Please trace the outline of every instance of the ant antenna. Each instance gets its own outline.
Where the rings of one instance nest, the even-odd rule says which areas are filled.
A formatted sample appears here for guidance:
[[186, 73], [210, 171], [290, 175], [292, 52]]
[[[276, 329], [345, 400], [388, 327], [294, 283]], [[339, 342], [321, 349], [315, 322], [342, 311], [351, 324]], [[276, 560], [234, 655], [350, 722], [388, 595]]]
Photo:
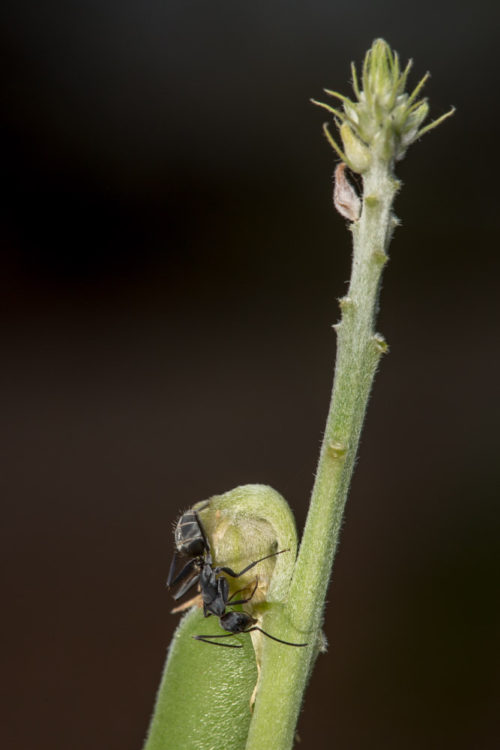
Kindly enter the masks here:
[[298, 647], [304, 647], [310, 644], [306, 643], [292, 643], [278, 638], [266, 632], [260, 628], [255, 626], [243, 632], [248, 633], [254, 631], [258, 631], [260, 632], [269, 638], [277, 642], [282, 643], [286, 645]]
[[246, 630], [240, 631], [240, 633], [231, 633], [212, 635], [200, 635], [192, 636], [194, 639], [214, 645], [219, 646], [235, 648], [242, 648], [242, 645], [229, 644], [216, 642], [207, 639], [232, 637], [241, 633], [248, 633], [254, 631], [258, 631], [274, 641], [287, 645], [297, 647], [304, 647], [310, 645], [307, 643], [301, 643], [299, 644], [286, 641], [273, 636], [256, 626]]

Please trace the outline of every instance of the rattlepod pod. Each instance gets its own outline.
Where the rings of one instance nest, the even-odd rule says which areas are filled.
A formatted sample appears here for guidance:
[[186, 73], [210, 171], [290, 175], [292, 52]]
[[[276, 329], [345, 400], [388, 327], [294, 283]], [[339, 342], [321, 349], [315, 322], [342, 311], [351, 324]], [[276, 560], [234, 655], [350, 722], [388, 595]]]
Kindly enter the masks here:
[[[177, 523], [174, 532], [176, 548], [167, 580], [169, 588], [179, 587], [173, 595], [176, 602], [196, 585], [200, 595], [188, 601], [187, 606], [201, 599], [205, 618], [215, 614], [225, 633], [194, 635], [195, 639], [209, 644], [233, 648], [243, 648], [239, 643], [223, 643], [219, 640], [245, 633], [258, 633], [287, 646], [302, 647], [308, 644], [288, 641], [271, 634], [260, 627], [259, 605], [268, 600], [277, 557], [292, 552], [291, 548], [275, 550], [249, 562], [238, 572], [227, 564], [214, 564], [227, 560], [239, 565], [254, 552], [275, 549], [278, 545], [276, 530], [268, 516], [263, 515], [264, 506], [268, 512], [270, 492], [276, 494], [271, 488], [254, 485], [248, 485], [202, 502], [182, 514]], [[179, 573], [175, 575], [177, 557], [188, 558]], [[235, 611], [226, 608], [246, 604], [246, 611]], [[285, 535], [291, 531], [286, 524]], [[183, 604], [174, 611], [184, 609]]]
[[[233, 629], [236, 618], [251, 617], [256, 625], [271, 635], [291, 643], [312, 641], [310, 634], [303, 631], [299, 612], [288, 612], [287, 598], [297, 551], [297, 539], [293, 515], [284, 498], [271, 487], [253, 484], [242, 486], [197, 504], [181, 515], [175, 528], [175, 556], [169, 577], [170, 588], [176, 603], [186, 609], [171, 641], [145, 750], [196, 750], [213, 747], [238, 750], [245, 746], [251, 719], [250, 707], [257, 701], [261, 669], [264, 674], [270, 661], [265, 658], [269, 650], [275, 650], [281, 661], [304, 650], [274, 642], [257, 630], [232, 634], [231, 630], [219, 629], [217, 616], [204, 617], [200, 578], [203, 565], [208, 564], [208, 573], [213, 574], [216, 568], [228, 568], [241, 575], [234, 577], [222, 571], [215, 575], [216, 582], [225, 579], [228, 589], [215, 591], [215, 599], [224, 605], [225, 622]], [[208, 639], [212, 642], [241, 644], [242, 648], [210, 648], [194, 636], [231, 633], [232, 637]], [[248, 600], [233, 609], [234, 601]], [[190, 600], [185, 608], [181, 603], [186, 599]], [[259, 564], [244, 570], [259, 559]]]

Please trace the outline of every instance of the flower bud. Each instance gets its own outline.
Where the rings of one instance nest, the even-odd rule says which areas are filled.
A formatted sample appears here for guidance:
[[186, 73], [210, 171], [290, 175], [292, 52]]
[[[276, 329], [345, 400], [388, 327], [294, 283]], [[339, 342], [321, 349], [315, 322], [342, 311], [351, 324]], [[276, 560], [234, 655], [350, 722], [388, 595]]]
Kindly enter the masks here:
[[383, 39], [376, 39], [367, 53], [363, 64], [361, 81], [359, 81], [355, 65], [352, 66], [353, 86], [356, 99], [352, 100], [340, 93], [325, 88], [326, 93], [342, 102], [343, 111], [320, 102], [312, 101], [334, 115], [336, 125], [340, 128], [344, 151], [338, 147], [334, 139], [325, 131], [330, 144], [353, 171], [361, 174], [369, 170], [375, 161], [389, 162], [403, 158], [407, 148], [423, 134], [433, 129], [454, 112], [454, 108], [434, 121], [422, 127], [429, 111], [426, 99], [417, 99], [429, 75], [422, 78], [411, 94], [406, 91], [406, 84], [411, 65], [411, 61], [401, 70], [398, 56]]
[[390, 107], [397, 90], [400, 73], [397, 53], [393, 53], [388, 44], [382, 39], [376, 39], [373, 43], [365, 58], [363, 70], [363, 87], [368, 97], [380, 107], [384, 109]]
[[345, 153], [349, 166], [353, 171], [361, 174], [368, 168], [371, 162], [371, 156], [368, 147], [364, 145], [360, 139], [355, 136], [348, 124], [345, 122], [340, 128], [340, 134], [343, 144]]

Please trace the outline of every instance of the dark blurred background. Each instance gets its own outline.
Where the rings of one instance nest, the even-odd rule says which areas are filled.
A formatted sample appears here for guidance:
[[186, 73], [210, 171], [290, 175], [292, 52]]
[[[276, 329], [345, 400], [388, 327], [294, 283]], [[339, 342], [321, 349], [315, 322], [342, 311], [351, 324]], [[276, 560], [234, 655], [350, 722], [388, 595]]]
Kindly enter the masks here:
[[398, 173], [405, 184], [395, 206], [403, 226], [397, 230], [384, 280], [379, 326], [392, 348], [377, 377], [331, 585], [325, 626], [331, 649], [317, 664], [298, 729], [305, 748], [485, 750], [498, 747], [499, 658], [498, 361], [498, 5], [492, 2], [290, 2], [169, 1], [10, 2], [3, 9], [3, 205], [1, 271], [3, 466], [1, 473], [3, 602], [2, 746], [11, 750], [60, 747], [140, 749], [175, 622], [165, 581], [173, 546], [171, 528], [180, 508], [244, 482], [267, 482], [286, 496], [302, 529], [329, 399], [335, 350], [334, 324], [350, 272], [350, 236], [331, 204], [331, 176], [336, 159], [320, 133], [325, 114], [309, 103], [326, 86], [349, 94], [349, 62], [359, 61], [377, 35], [415, 62], [412, 84], [430, 69], [427, 91], [435, 118], [455, 104], [456, 116], [411, 148]]

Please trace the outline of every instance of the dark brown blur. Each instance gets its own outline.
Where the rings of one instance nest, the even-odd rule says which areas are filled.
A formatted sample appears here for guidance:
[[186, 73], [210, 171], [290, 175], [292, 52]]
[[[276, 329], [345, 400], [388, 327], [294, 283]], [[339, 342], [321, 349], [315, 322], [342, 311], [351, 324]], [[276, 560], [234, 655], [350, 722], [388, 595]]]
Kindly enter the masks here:
[[498, 20], [496, 3], [398, 2], [159, 2], [8, 1], [3, 23], [3, 167], [5, 187], [0, 284], [2, 333], [1, 410], [3, 415], [1, 568], [3, 573], [1, 746], [10, 750], [111, 748], [139, 750], [146, 730], [169, 639], [176, 624], [165, 582], [173, 548], [172, 525], [179, 511], [204, 498], [247, 482], [269, 483], [287, 497], [302, 529], [329, 400], [335, 349], [333, 328], [349, 274], [350, 235], [331, 203], [334, 156], [320, 132], [324, 114], [308, 102], [327, 86], [349, 94], [349, 62], [360, 61], [374, 37], [381, 36], [414, 64], [413, 84], [429, 69], [428, 95], [434, 117], [456, 105], [456, 116], [412, 147], [398, 170], [404, 186], [395, 206], [402, 223], [395, 235], [384, 279], [378, 328], [391, 345], [376, 380], [329, 594], [325, 626], [330, 648], [317, 662], [299, 725], [302, 748], [349, 750], [490, 750], [500, 745], [499, 615], [498, 308]]

